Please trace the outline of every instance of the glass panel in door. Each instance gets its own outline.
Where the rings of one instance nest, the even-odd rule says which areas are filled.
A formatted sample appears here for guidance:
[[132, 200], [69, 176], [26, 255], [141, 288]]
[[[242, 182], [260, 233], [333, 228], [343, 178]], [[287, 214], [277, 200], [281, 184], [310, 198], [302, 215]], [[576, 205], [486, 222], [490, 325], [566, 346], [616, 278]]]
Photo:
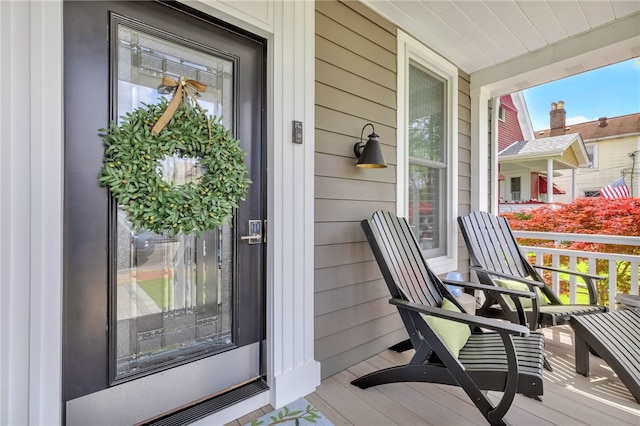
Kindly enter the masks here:
[[[229, 224], [196, 236], [180, 234], [170, 237], [168, 233], [160, 234], [144, 229], [133, 229], [125, 211], [117, 210], [117, 259], [115, 289], [116, 336], [113, 340], [115, 359], [115, 380], [121, 379], [214, 353], [232, 344], [233, 317], [232, 312], [232, 271], [233, 259], [232, 230]], [[234, 122], [233, 111], [233, 61], [187, 48], [120, 24], [118, 28], [117, 71], [117, 115], [121, 116], [141, 105], [157, 103], [160, 97], [172, 95], [159, 93], [162, 77], [194, 79], [206, 85], [208, 90], [199, 94], [198, 103], [211, 114], [222, 117], [225, 127], [230, 128]], [[203, 174], [196, 158], [183, 158], [176, 154], [168, 157], [158, 164], [157, 171], [170, 186], [177, 187], [196, 179]]]

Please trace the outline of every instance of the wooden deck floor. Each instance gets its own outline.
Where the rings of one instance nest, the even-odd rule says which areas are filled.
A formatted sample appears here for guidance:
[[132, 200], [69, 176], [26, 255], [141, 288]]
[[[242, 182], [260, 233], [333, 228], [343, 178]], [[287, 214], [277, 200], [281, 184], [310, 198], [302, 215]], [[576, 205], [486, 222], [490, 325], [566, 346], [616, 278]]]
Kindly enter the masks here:
[[[389, 384], [363, 390], [349, 384], [352, 380], [364, 374], [386, 367], [406, 362], [411, 356], [411, 352], [399, 354], [391, 351], [386, 351], [324, 380], [314, 393], [306, 396], [307, 400], [336, 425], [487, 425], [486, 421], [460, 388], [451, 386], [419, 383]], [[539, 425], [629, 425], [640, 426], [640, 406], [608, 366], [601, 359], [591, 356], [591, 375], [588, 379], [575, 373], [573, 349], [573, 333], [569, 327], [555, 327], [545, 330], [545, 351], [554, 371], [545, 371], [544, 394], [542, 402], [518, 395], [505, 419], [509, 424], [526, 426]], [[228, 425], [242, 425], [273, 410], [271, 406], [266, 406]], [[500, 394], [491, 392], [497, 399]]]

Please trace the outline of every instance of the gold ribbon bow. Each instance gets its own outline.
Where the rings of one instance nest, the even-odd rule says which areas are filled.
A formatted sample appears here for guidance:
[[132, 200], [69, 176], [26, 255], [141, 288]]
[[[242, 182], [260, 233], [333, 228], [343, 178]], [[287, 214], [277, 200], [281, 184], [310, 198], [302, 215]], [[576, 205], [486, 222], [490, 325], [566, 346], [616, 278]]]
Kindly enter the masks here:
[[179, 82], [167, 76], [163, 76], [162, 85], [170, 88], [175, 87], [175, 92], [173, 97], [162, 115], [155, 124], [152, 129], [152, 133], [158, 134], [166, 125], [170, 121], [178, 107], [186, 101], [186, 94], [190, 95], [198, 109], [203, 113], [206, 119], [209, 130], [209, 136], [211, 139], [211, 128], [209, 120], [205, 110], [198, 104], [196, 96], [193, 90], [204, 92], [206, 91], [206, 85], [195, 80], [187, 79], [180, 75]]

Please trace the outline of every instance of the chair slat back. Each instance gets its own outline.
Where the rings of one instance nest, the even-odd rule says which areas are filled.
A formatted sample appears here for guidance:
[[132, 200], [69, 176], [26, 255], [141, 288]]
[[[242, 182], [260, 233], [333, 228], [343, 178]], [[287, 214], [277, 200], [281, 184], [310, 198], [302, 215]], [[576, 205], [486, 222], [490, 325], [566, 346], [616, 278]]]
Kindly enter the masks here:
[[463, 237], [468, 248], [473, 265], [500, 272], [522, 277], [531, 276], [535, 279], [540, 278], [522, 254], [508, 222], [505, 218], [496, 216], [486, 212], [476, 211], [464, 217], [458, 217], [458, 221]]
[[440, 306], [442, 299], [442, 282], [432, 272], [428, 267], [422, 254], [418, 243], [406, 220], [388, 212], [376, 211], [370, 220], [362, 220], [361, 225], [372, 249], [392, 297], [406, 299], [402, 292], [409, 296], [413, 302], [434, 306]]

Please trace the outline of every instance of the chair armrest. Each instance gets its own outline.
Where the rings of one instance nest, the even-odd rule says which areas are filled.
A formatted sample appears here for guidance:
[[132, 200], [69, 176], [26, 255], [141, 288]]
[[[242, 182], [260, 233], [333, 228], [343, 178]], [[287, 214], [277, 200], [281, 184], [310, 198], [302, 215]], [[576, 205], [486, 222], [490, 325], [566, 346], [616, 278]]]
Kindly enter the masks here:
[[[545, 283], [497, 271], [486, 269], [475, 265], [471, 265], [470, 268], [478, 272], [487, 276], [496, 287], [501, 288], [493, 282], [493, 276], [505, 278], [510, 280], [522, 283], [527, 285], [528, 289], [535, 297], [527, 296], [519, 296], [507, 293], [506, 296], [510, 297], [514, 305], [517, 317], [517, 322], [523, 325], [527, 324], [527, 316], [521, 303], [518, 297], [528, 297], [532, 299], [532, 311], [531, 318], [537, 319], [531, 322], [530, 327], [533, 331], [537, 326], [537, 320], [539, 313], [539, 309], [540, 303], [537, 294], [534, 289], [539, 288], [537, 289], [544, 288]], [[508, 314], [508, 318], [512, 321], [515, 321], [515, 318], [511, 318]], [[503, 309], [508, 309], [501, 303]]]
[[545, 286], [545, 284], [541, 282], [520, 277], [500, 272], [487, 269], [477, 266], [472, 265], [470, 268], [477, 271], [490, 275], [508, 279], [541, 288]]
[[541, 265], [532, 265], [534, 268], [568, 274], [580, 277], [583, 279], [587, 287], [589, 294], [589, 305], [597, 305], [597, 291], [593, 280], [603, 280], [607, 278], [602, 276], [597, 275], [587, 274], [577, 271], [570, 270], [559, 268], [552, 267]]
[[392, 298], [389, 303], [403, 309], [450, 320], [484, 328], [496, 331], [502, 334], [509, 334], [521, 336], [528, 336], [530, 329], [522, 325], [501, 321], [491, 318], [475, 316], [465, 313], [446, 310], [441, 308], [418, 304], [400, 299]]
[[587, 278], [599, 280], [604, 280], [607, 278], [603, 276], [582, 273], [582, 272], [565, 269], [560, 268], [556, 268], [543, 265], [530, 265], [535, 268], [540, 269], [559, 272], [561, 273], [565, 273], [582, 277]]
[[445, 284], [458, 286], [472, 289], [499, 293], [521, 297], [535, 298], [536, 294], [532, 292], [528, 291], [518, 290], [509, 289], [509, 288], [470, 282], [463, 282], [443, 279], [442, 282]]

